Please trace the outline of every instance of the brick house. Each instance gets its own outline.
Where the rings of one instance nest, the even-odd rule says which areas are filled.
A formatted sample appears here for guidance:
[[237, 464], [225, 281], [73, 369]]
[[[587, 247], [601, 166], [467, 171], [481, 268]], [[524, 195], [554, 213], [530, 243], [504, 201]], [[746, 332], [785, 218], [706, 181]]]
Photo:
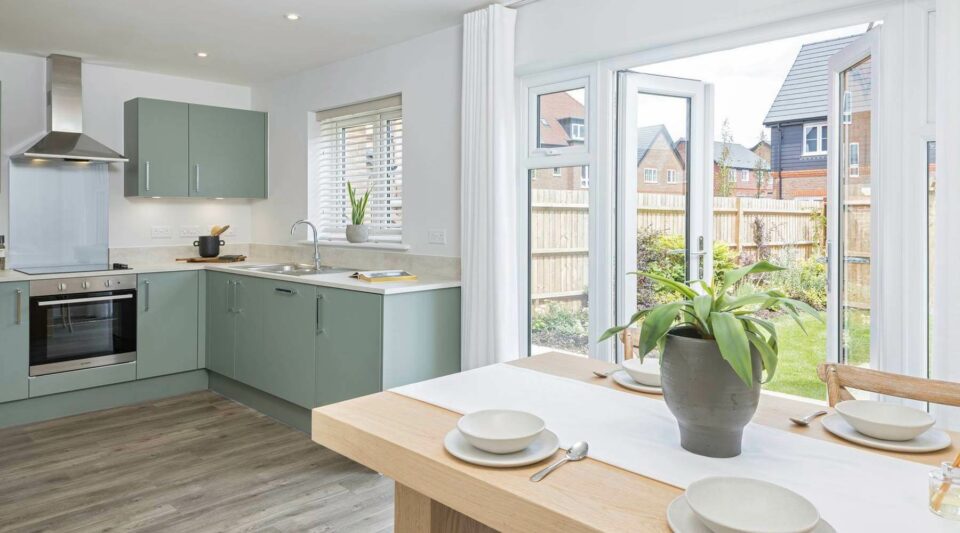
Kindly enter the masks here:
[[[583, 144], [586, 135], [585, 126], [585, 112], [583, 104], [564, 91], [545, 95], [540, 98], [539, 145], [546, 148], [555, 147], [565, 147]], [[567, 190], [586, 189], [589, 185], [588, 178], [579, 167], [559, 167], [550, 169], [537, 169], [532, 176], [538, 189], [550, 189]]]
[[[714, 180], [714, 194], [720, 196], [725, 191], [727, 196], [752, 197], [772, 197], [774, 192], [773, 187], [773, 182], [770, 178], [770, 171], [769, 159], [762, 157], [764, 143], [758, 143], [752, 150], [738, 143], [726, 143], [727, 152], [724, 166], [724, 142], [714, 142], [714, 168], [713, 172]], [[678, 153], [686, 157], [686, 140], [682, 139], [676, 143]], [[758, 194], [757, 182], [758, 178], [758, 170], [763, 173], [761, 186]], [[760, 155], [753, 150], [760, 146]], [[725, 177], [722, 167], [726, 167]], [[724, 179], [728, 185], [724, 188]]]
[[675, 143], [665, 126], [660, 124], [638, 128], [637, 181], [637, 192], [680, 194], [685, 193], [685, 157], [680, 154]]
[[[829, 70], [828, 61], [834, 54], [861, 36], [859, 34], [803, 45], [797, 56], [765, 118], [764, 125], [771, 128], [771, 173], [774, 183], [773, 197], [785, 199], [824, 199], [827, 194], [827, 127]], [[869, 182], [870, 112], [869, 66], [866, 66], [867, 81], [857, 80], [855, 94], [849, 93], [844, 99], [843, 127], [846, 137], [843, 158], [846, 177], [849, 185], [853, 181]], [[863, 76], [864, 68], [857, 73]]]

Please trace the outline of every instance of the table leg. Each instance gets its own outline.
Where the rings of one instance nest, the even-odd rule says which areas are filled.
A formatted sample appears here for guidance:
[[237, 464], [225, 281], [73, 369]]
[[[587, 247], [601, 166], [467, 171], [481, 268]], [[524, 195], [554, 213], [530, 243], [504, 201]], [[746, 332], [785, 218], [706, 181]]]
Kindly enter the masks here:
[[395, 483], [395, 522], [394, 529], [395, 533], [497, 533], [495, 530], [424, 495], [399, 483]]

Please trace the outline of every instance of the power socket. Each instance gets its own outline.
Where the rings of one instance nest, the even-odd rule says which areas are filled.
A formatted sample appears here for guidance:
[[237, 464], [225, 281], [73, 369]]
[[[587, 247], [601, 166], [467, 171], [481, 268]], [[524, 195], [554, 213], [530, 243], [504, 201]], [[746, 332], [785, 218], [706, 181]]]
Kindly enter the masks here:
[[151, 239], [168, 239], [172, 238], [172, 228], [169, 226], [151, 226]]
[[179, 229], [179, 236], [182, 238], [193, 238], [199, 236], [201, 231], [199, 226], [181, 226]]
[[441, 229], [433, 229], [428, 231], [428, 243], [431, 244], [446, 245], [446, 235], [445, 230]]

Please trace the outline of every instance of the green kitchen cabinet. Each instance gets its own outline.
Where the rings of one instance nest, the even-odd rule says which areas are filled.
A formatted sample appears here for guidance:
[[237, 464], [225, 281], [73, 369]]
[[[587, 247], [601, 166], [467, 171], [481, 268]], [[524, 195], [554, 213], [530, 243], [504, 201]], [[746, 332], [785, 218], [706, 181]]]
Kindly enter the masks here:
[[266, 175], [266, 114], [261, 112], [189, 104], [189, 161], [191, 181], [189, 195], [201, 197], [246, 198], [266, 198]]
[[197, 341], [199, 325], [198, 315], [199, 297], [199, 272], [193, 271], [144, 274], [139, 275], [137, 330], [137, 379], [145, 378], [193, 370], [198, 367], [198, 348]]
[[324, 405], [381, 391], [382, 365], [382, 324], [383, 296], [369, 293], [332, 288], [320, 287], [317, 291], [318, 296], [317, 319], [319, 334], [317, 338], [316, 405]]
[[170, 197], [185, 197], [189, 195], [187, 174], [188, 166], [188, 104], [144, 98], [138, 98], [125, 102], [124, 107], [124, 152], [128, 159], [124, 170], [125, 196]]
[[207, 272], [206, 281], [206, 361], [205, 366], [210, 370], [231, 378], [235, 376], [235, 360], [237, 341], [235, 302], [238, 290], [238, 284], [237, 276], [216, 272]]
[[29, 282], [5, 282], [0, 284], [0, 402], [23, 399], [28, 397], [29, 343], [28, 309], [29, 301]]
[[[246, 384], [305, 408], [314, 408], [315, 389], [317, 327], [317, 288], [311, 285], [264, 279], [247, 278], [244, 283], [255, 282], [262, 329], [253, 350], [238, 349], [236, 372], [236, 379]], [[251, 323], [251, 330], [257, 327]]]

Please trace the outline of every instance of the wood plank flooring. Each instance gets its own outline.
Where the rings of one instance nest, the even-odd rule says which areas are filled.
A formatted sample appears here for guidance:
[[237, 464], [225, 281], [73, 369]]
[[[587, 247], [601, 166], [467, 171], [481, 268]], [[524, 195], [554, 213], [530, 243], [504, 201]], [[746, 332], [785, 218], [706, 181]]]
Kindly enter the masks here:
[[0, 532], [75, 531], [201, 532], [214, 531], [314, 531], [385, 532], [393, 529], [393, 482], [312, 442], [308, 436], [246, 407], [208, 391], [152, 402], [0, 430]]

